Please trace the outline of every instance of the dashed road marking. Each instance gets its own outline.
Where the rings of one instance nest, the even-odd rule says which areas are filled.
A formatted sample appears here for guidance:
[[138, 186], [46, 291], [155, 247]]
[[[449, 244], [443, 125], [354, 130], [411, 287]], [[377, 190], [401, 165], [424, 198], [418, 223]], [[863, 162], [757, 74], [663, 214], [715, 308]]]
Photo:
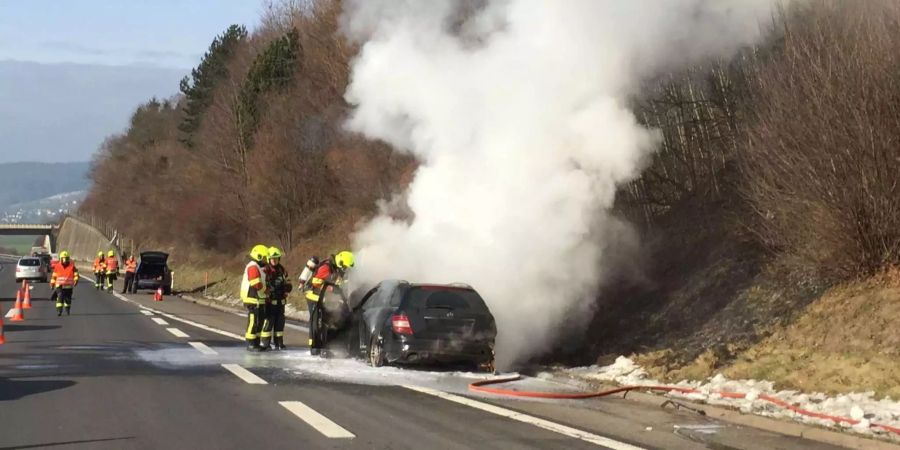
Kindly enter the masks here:
[[150, 311], [146, 310], [141, 309], [143, 310], [140, 310], [141, 313], [147, 316], [151, 316], [154, 314]]
[[186, 338], [190, 336], [177, 328], [167, 328], [167, 331], [179, 338]]
[[405, 385], [404, 387], [411, 390], [437, 397], [497, 415], [528, 424], [603, 447], [614, 450], [643, 450], [636, 446], [553, 422], [497, 406], [456, 395], [418, 386]]
[[156, 323], [160, 325], [169, 325], [169, 323], [163, 319], [155, 317], [153, 317], [152, 320]]
[[237, 364], [222, 364], [222, 367], [226, 369], [244, 381], [249, 384], [268, 384], [266, 381], [254, 374], [248, 370]]
[[205, 344], [201, 342], [192, 341], [187, 343], [205, 355], [215, 355], [219, 353], [209, 347]]
[[237, 340], [246, 340], [243, 336], [193, 321], [186, 319], [151, 308], [145, 306], [135, 301], [129, 299], [123, 295], [118, 293], [113, 293], [114, 296], [123, 301], [134, 304], [144, 311], [148, 311], [160, 315], [169, 319], [181, 322], [201, 329], [225, 336]]
[[355, 438], [355, 435], [303, 403], [298, 401], [283, 401], [278, 403], [287, 409], [292, 413], [328, 438], [337, 438], [350, 439]]

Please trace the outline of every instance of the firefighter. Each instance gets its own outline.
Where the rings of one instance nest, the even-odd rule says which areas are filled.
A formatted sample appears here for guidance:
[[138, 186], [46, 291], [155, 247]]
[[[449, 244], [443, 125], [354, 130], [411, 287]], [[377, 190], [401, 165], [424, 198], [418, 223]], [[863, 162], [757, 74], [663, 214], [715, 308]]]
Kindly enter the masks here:
[[137, 264], [133, 254], [130, 255], [125, 264], [125, 271], [124, 286], [122, 292], [124, 294], [132, 291], [134, 286], [135, 280], [135, 275]]
[[322, 313], [323, 306], [320, 302], [326, 290], [333, 286], [342, 286], [343, 278], [347, 270], [355, 265], [354, 255], [348, 251], [343, 251], [321, 262], [315, 271], [314, 275], [308, 283], [305, 295], [310, 315], [309, 322], [309, 338], [308, 343], [311, 355], [318, 355], [326, 343], [317, 338], [319, 331], [317, 327], [318, 315]]
[[274, 336], [273, 349], [286, 350], [284, 343], [285, 311], [286, 300], [293, 287], [289, 279], [286, 269], [279, 263], [283, 253], [276, 247], [269, 247], [268, 263], [265, 269], [267, 288], [266, 316], [264, 320], [261, 335], [261, 347], [269, 347], [270, 339]]
[[53, 271], [50, 282], [51, 287], [54, 291], [56, 299], [56, 307], [58, 316], [61, 316], [64, 308], [67, 315], [69, 315], [72, 301], [72, 296], [73, 290], [79, 279], [78, 271], [74, 263], [70, 259], [68, 251], [62, 251], [59, 256], [60, 258], [59, 263], [55, 265]]
[[106, 265], [104, 254], [102, 251], [100, 251], [94, 261], [92, 268], [94, 273], [95, 281], [95, 288], [100, 291], [103, 288], [105, 275]]
[[106, 288], [108, 291], [112, 291], [114, 282], [117, 278], [118, 272], [118, 261], [113, 250], [111, 250], [107, 253], [107, 257], [105, 261], [106, 272]]
[[260, 332], [262, 324], [261, 319], [265, 316], [266, 288], [266, 276], [263, 266], [267, 263], [268, 249], [265, 245], [255, 245], [249, 253], [250, 260], [245, 267], [241, 282], [240, 296], [248, 312], [248, 323], [245, 335], [248, 345], [247, 350], [255, 352], [267, 350], [260, 346]]

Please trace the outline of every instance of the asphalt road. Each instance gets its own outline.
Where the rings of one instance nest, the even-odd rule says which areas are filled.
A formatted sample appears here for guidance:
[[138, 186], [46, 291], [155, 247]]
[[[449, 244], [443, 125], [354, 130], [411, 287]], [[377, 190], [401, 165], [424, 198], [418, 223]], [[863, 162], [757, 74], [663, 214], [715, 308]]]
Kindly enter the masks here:
[[[353, 360], [313, 358], [297, 345], [306, 339], [299, 330], [288, 329], [290, 351], [248, 355], [239, 339], [244, 320], [238, 316], [175, 299], [156, 304], [146, 295], [123, 297], [95, 291], [87, 281], [76, 288], [71, 316], [57, 317], [46, 284], [35, 285], [32, 309], [26, 311], [26, 322], [5, 323], [6, 344], [0, 347], [0, 448], [163, 448], [167, 449], [338, 448], [433, 449], [456, 448], [499, 449], [663, 448], [668, 449], [721, 448], [836, 448], [772, 433], [715, 422], [690, 412], [669, 410], [621, 399], [569, 402], [536, 402], [469, 396], [464, 387], [477, 375], [423, 370], [373, 369]], [[16, 289], [10, 263], [0, 264], [0, 303], [4, 314], [11, 306]], [[529, 380], [524, 387], [561, 388], [544, 381]]]

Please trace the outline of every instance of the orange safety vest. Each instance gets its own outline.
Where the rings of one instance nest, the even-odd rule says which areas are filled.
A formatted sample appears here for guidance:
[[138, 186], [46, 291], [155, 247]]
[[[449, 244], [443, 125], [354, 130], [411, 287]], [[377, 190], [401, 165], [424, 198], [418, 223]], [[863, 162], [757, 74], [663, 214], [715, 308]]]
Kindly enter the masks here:
[[104, 268], [105, 261], [103, 259], [99, 258], [95, 258], [95, 259], [93, 263], [93, 269], [94, 273], [101, 272]]
[[107, 272], [118, 272], [118, 261], [116, 257], [108, 257], [106, 260], [106, 264]]
[[72, 289], [79, 278], [77, 270], [74, 263], [70, 261], [68, 264], [58, 263], [54, 266], [54, 270], [51, 279], [51, 285], [65, 289]]
[[126, 261], [126, 273], [132, 273], [136, 271], [137, 264], [136, 260], [132, 259], [130, 259]]

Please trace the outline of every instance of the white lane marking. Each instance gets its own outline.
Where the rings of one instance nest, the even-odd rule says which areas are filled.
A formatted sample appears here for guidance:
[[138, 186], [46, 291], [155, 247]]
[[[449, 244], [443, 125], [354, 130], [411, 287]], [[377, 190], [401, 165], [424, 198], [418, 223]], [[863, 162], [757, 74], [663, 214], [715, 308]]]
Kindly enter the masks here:
[[129, 299], [123, 295], [117, 293], [113, 293], [116, 297], [123, 301], [137, 305], [142, 310], [157, 314], [167, 318], [187, 324], [198, 328], [218, 334], [238, 340], [246, 340], [243, 336], [186, 319], [151, 308], [143, 305], [138, 302]]
[[248, 370], [237, 364], [221, 364], [221, 366], [231, 372], [235, 375], [240, 378], [244, 381], [249, 384], [268, 384], [266, 381], [254, 374]]
[[151, 316], [154, 314], [150, 311], [146, 310], [140, 310], [141, 313], [147, 316]]
[[187, 343], [205, 355], [214, 355], [218, 354], [216, 351], [204, 344], [205, 343], [192, 341]]
[[169, 325], [169, 323], [163, 319], [157, 317], [153, 317], [151, 320], [160, 325]]
[[615, 450], [644, 450], [638, 447], [609, 438], [580, 430], [560, 424], [486, 403], [481, 402], [464, 397], [418, 386], [403, 385], [408, 389], [437, 397], [497, 415], [528, 424], [600, 446]]
[[355, 438], [355, 435], [303, 403], [298, 401], [282, 401], [278, 403], [287, 409], [292, 413], [328, 438], [339, 438], [350, 439]]
[[177, 328], [167, 328], [167, 331], [179, 338], [186, 338], [190, 336]]

